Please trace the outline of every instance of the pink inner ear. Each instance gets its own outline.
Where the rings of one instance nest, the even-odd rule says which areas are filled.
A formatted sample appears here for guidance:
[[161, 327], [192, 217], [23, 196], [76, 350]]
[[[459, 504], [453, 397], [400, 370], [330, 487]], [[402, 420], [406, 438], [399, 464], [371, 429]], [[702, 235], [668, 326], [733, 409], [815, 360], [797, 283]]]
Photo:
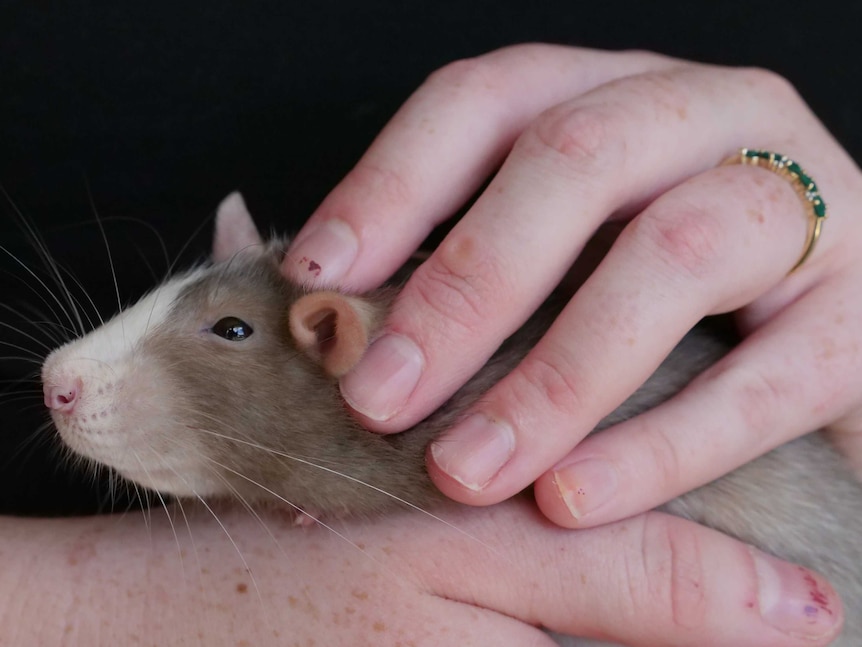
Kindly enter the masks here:
[[323, 292], [306, 295], [299, 299], [292, 307], [290, 313], [290, 328], [296, 342], [309, 356], [318, 361], [327, 373], [334, 377], [339, 377], [349, 371], [359, 360], [366, 350], [368, 339], [368, 331], [361, 316], [354, 307], [353, 300], [337, 293]]
[[240, 251], [246, 248], [262, 244], [262, 239], [240, 193], [234, 192], [227, 196], [220, 204], [217, 209], [212, 257], [215, 262], [223, 262], [228, 260]]

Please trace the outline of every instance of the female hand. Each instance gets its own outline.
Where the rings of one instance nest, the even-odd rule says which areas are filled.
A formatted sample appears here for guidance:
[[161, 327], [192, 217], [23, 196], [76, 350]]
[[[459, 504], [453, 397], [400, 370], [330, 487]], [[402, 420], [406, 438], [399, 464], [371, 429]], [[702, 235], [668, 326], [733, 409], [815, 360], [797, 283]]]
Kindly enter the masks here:
[[[554, 645], [538, 626], [572, 634], [598, 636], [638, 647], [686, 645], [784, 647], [826, 645], [841, 625], [841, 604], [824, 580], [766, 556], [720, 534], [681, 519], [653, 512], [600, 528], [573, 533], [543, 522], [529, 502], [516, 499], [492, 508], [443, 511], [444, 523], [412, 512], [367, 523], [338, 523], [338, 535], [323, 527], [297, 528], [276, 511], [261, 511], [259, 518], [239, 507], [218, 511], [218, 523], [205, 509], [172, 511], [172, 518], [154, 512], [146, 528], [138, 515], [68, 519], [4, 519], [0, 525], [0, 594], [4, 602], [0, 625], [0, 644], [21, 645], [312, 645], [486, 645], [520, 647]], [[812, 580], [834, 613], [812, 627], [802, 614]]]
[[[560, 282], [597, 226], [609, 220], [629, 223], [540, 343], [516, 369], [487, 394], [466, 419], [432, 447], [428, 468], [440, 489], [457, 501], [478, 505], [500, 502], [535, 480], [538, 504], [549, 518], [562, 526], [594, 526], [644, 511], [715, 478], [807, 431], [826, 425], [862, 471], [860, 424], [862, 309], [857, 287], [862, 281], [862, 220], [855, 213], [862, 200], [862, 175], [785, 80], [767, 71], [702, 65], [642, 52], [611, 53], [543, 45], [522, 45], [452, 64], [433, 74], [402, 107], [350, 174], [334, 189], [297, 237], [285, 262], [285, 271], [299, 278], [364, 290], [379, 284], [406, 260], [432, 228], [452, 214], [499, 169], [468, 212], [405, 286], [382, 336], [355, 370], [341, 380], [342, 394], [368, 427], [381, 432], [401, 431], [427, 415], [469, 378]], [[704, 315], [735, 311], [745, 341], [679, 396], [649, 412], [584, 440], [596, 424], [642, 383], [689, 328]], [[809, 212], [789, 181], [765, 169], [719, 163], [742, 147], [786, 153], [815, 178], [831, 215], [814, 252], [799, 269], [789, 275], [808, 242]]]

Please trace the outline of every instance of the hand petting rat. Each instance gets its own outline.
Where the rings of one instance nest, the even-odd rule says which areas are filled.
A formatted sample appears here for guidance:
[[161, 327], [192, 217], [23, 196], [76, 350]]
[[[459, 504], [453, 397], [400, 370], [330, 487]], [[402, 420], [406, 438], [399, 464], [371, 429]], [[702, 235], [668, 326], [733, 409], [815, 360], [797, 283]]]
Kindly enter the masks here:
[[[137, 484], [179, 497], [238, 500], [251, 504], [276, 502], [310, 518], [375, 517], [404, 507], [430, 511], [451, 504], [432, 483], [425, 466], [427, 448], [521, 360], [546, 331], [561, 307], [552, 300], [501, 346], [481, 371], [436, 411], [403, 434], [385, 436], [366, 432], [345, 409], [337, 379], [352, 369], [375, 338], [399, 288], [393, 286], [358, 296], [287, 281], [280, 272], [285, 241], [262, 240], [240, 196], [234, 193], [219, 206], [212, 262], [172, 278], [97, 330], [52, 352], [43, 366], [45, 402], [66, 445], [80, 456], [108, 467]], [[785, 445], [727, 476], [670, 502], [664, 510], [718, 529], [779, 558], [794, 561], [825, 575], [844, 598], [845, 627], [836, 645], [862, 645], [862, 487], [830, 444], [815, 433]], [[681, 393], [694, 378], [728, 351], [725, 341], [700, 328], [689, 334], [649, 380], [625, 403], [599, 424], [598, 429], [616, 424]], [[806, 569], [800, 569], [800, 581], [811, 582], [797, 612], [826, 631], [841, 611], [823, 592], [829, 585]]]

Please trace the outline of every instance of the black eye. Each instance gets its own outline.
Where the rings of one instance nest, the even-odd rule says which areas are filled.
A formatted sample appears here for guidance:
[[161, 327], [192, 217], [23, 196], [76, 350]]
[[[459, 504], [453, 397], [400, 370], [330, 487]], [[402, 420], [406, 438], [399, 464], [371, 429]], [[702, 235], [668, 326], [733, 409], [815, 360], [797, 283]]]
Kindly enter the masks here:
[[221, 319], [210, 329], [213, 333], [230, 341], [242, 341], [253, 335], [253, 329], [248, 324], [236, 317], [229, 316]]

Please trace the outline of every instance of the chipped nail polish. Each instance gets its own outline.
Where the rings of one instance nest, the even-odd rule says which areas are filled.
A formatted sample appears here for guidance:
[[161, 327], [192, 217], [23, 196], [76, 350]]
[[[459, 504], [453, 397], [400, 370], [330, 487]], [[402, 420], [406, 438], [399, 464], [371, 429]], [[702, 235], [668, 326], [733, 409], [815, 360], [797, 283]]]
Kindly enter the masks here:
[[606, 503], [617, 493], [618, 479], [617, 471], [611, 463], [601, 459], [586, 459], [556, 470], [553, 475], [553, 481], [557, 488], [560, 495], [571, 515], [576, 519], [580, 519], [585, 515], [597, 509]]
[[288, 260], [293, 269], [294, 276], [301, 281], [310, 283], [329, 284], [337, 283], [347, 272], [355, 260], [358, 252], [358, 241], [351, 227], [340, 219], [331, 219], [319, 225], [303, 238], [295, 249], [289, 249]]
[[751, 547], [758, 583], [758, 606], [761, 616], [768, 624], [789, 635], [810, 638], [821, 638], [835, 631], [840, 614], [836, 613], [840, 606], [840, 602], [835, 591], [823, 577], [801, 566], [787, 563]]

